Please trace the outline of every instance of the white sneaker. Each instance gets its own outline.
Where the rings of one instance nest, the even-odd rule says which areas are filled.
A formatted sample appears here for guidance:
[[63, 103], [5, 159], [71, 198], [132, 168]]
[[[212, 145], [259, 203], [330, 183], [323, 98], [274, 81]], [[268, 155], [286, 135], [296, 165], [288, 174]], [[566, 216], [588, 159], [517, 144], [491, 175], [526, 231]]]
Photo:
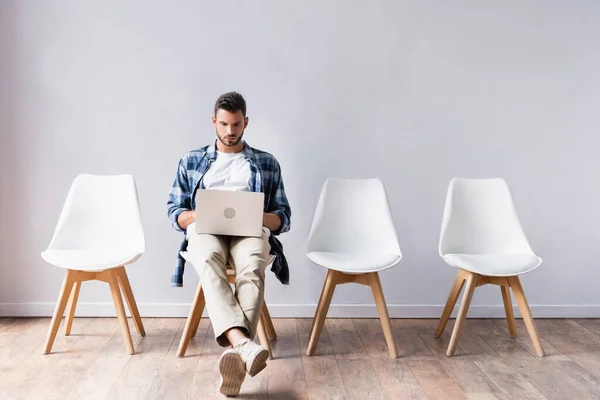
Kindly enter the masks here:
[[249, 339], [247, 339], [237, 344], [234, 348], [241, 356], [246, 365], [245, 366], [247, 372], [252, 377], [256, 375], [266, 367], [266, 362], [269, 356], [268, 350]]
[[220, 387], [220, 393], [226, 396], [237, 396], [239, 393], [246, 374], [245, 364], [240, 354], [237, 350], [228, 349], [224, 351], [220, 358], [219, 365], [219, 371], [221, 376]]

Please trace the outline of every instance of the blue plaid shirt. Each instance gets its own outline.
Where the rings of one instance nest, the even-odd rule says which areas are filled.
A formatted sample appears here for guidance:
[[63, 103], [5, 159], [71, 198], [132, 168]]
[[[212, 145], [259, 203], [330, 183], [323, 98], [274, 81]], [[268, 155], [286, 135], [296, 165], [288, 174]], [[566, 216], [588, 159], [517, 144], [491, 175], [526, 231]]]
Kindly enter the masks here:
[[[276, 235], [289, 231], [291, 219], [291, 210], [285, 192], [279, 164], [274, 156], [266, 152], [251, 147], [244, 141], [244, 155], [250, 166], [250, 177], [249, 186], [251, 191], [265, 193], [264, 200], [264, 213], [274, 213], [280, 217], [282, 223], [280, 228], [270, 235], [271, 253], [277, 255], [272, 269], [282, 283], [288, 284], [289, 275], [287, 268], [287, 263], [283, 254], [281, 243], [276, 239]], [[174, 228], [179, 231], [186, 233], [178, 224], [177, 219], [182, 212], [195, 209], [195, 194], [198, 188], [202, 188], [202, 179], [212, 163], [217, 159], [216, 145], [214, 143], [200, 149], [194, 150], [183, 156], [179, 163], [177, 173], [169, 195], [168, 206], [168, 215]], [[185, 236], [178, 253], [178, 257], [171, 280], [171, 285], [179, 287], [183, 286], [183, 277], [185, 261], [179, 253], [187, 248], [187, 240]]]

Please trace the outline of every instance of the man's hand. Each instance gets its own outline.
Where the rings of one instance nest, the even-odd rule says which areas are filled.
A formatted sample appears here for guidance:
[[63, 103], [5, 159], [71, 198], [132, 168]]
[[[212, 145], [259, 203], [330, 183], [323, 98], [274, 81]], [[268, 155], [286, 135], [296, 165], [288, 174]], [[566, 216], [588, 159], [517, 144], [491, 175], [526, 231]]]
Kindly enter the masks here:
[[273, 213], [264, 213], [263, 216], [263, 226], [267, 227], [271, 232], [275, 232], [276, 231], [280, 228], [282, 223], [280, 218], [277, 214]]
[[177, 221], [179, 225], [183, 230], [187, 230], [188, 226], [192, 223], [195, 222], [196, 214], [194, 210], [188, 210], [183, 212], [178, 216]]

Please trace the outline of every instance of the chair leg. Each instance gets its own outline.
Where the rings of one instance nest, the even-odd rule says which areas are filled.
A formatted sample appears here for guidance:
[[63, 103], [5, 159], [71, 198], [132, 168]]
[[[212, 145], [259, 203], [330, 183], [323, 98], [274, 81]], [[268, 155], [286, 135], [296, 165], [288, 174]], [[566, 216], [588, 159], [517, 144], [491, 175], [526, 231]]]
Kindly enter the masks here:
[[463, 270], [459, 270], [455, 281], [449, 295], [435, 334], [435, 337], [440, 337], [443, 333], [447, 325], [449, 319], [464, 285], [465, 279]]
[[194, 316], [192, 327], [192, 337], [195, 337], [197, 333], [203, 312], [206, 305], [204, 295], [202, 294], [199, 301], [198, 305], [196, 306], [196, 310]]
[[267, 306], [265, 301], [264, 303], [263, 301], [262, 312], [263, 317], [264, 315], [267, 333], [270, 339], [273, 340], [277, 339], [277, 335]]
[[118, 267], [116, 271], [118, 278], [119, 283], [126, 301], [132, 318], [137, 331], [142, 338], [146, 335], [145, 331], [139, 312], [133, 293], [126, 271], [124, 267]]
[[532, 341], [537, 354], [541, 357], [545, 355], [536, 326], [534, 321], [523, 289], [518, 276], [514, 276], [507, 278], [512, 289], [528, 332]]
[[502, 295], [505, 311], [509, 332], [510, 337], [516, 337], [516, 330], [512, 304], [510, 292], [510, 287], [504, 286], [500, 287]]
[[205, 306], [205, 300], [202, 296], [201, 301], [201, 302], [197, 308], [196, 309], [196, 313], [195, 311], [193, 322], [191, 327], [192, 331], [192, 335], [191, 336], [192, 338], [196, 336], [197, 332]]
[[202, 288], [202, 283], [200, 282], [197, 287], [196, 293], [187, 319], [177, 352], [178, 357], [184, 357], [189, 342], [193, 336], [199, 324], [205, 304], [205, 300]]
[[392, 331], [392, 329], [386, 304], [378, 272], [370, 273], [370, 284], [374, 299], [376, 304], [386, 340], [389, 352], [392, 358], [398, 358], [398, 353]]
[[317, 308], [313, 322], [313, 327], [311, 330], [309, 343], [307, 351], [307, 355], [313, 355], [318, 343], [322, 329], [336, 286], [336, 278], [337, 272], [333, 270], [329, 270], [325, 282], [322, 296]]
[[[323, 303], [323, 299], [325, 298], [326, 290], [327, 287], [326, 284], [324, 284], [321, 292], [319, 300], [317, 305], [317, 309], [318, 311], [318, 306]], [[309, 332], [310, 334], [314, 330], [316, 319], [317, 318], [313, 318]]]
[[74, 283], [75, 271], [68, 269], [66, 274], [53, 315], [47, 336], [44, 347], [44, 354], [48, 354], [50, 353], [58, 331], [59, 326], [65, 310]]
[[479, 276], [470, 272], [466, 272], [467, 281], [461, 304], [451, 338], [447, 352], [447, 356], [453, 356], [455, 352], [457, 344], [461, 334], [462, 330], [474, 291], [477, 286], [477, 281]]
[[269, 352], [269, 359], [273, 359], [271, 350], [269, 338], [267, 333], [265, 319], [263, 314], [261, 314], [258, 325], [257, 329], [260, 340], [261, 345]]
[[74, 317], [76, 307], [81, 286], [81, 282], [74, 282], [69, 301], [66, 313], [66, 317], [65, 334], [67, 336], [70, 334]]
[[192, 331], [190, 339], [196, 336], [204, 309], [206, 305], [205, 298], [202, 291], [202, 293], [196, 304], [196, 299], [194, 299], [194, 315], [191, 327]]
[[119, 322], [122, 336], [127, 349], [132, 356], [135, 352], [126, 315], [119, 285], [118, 273], [113, 268], [107, 275], [111, 293]]

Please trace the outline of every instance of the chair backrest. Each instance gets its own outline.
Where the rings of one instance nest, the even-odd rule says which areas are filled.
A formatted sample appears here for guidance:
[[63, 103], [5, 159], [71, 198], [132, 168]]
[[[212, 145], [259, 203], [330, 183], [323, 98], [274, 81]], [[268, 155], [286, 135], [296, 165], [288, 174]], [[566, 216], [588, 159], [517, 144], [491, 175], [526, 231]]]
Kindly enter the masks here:
[[134, 179], [131, 175], [116, 175], [108, 176], [81, 174], [74, 181], [68, 194], [52, 239], [48, 249], [57, 250], [78, 250], [116, 248], [130, 250], [142, 255], [145, 250], [145, 239], [143, 229], [136, 185]]
[[309, 235], [307, 252], [381, 253], [401, 255], [400, 249], [384, 185], [379, 179], [351, 179], [329, 178], [324, 184], [315, 213]]
[[534, 254], [520, 223], [516, 209], [507, 183], [502, 178], [484, 179], [475, 179], [453, 178], [450, 183], [447, 195], [441, 230], [439, 245], [440, 255], [449, 254]]

